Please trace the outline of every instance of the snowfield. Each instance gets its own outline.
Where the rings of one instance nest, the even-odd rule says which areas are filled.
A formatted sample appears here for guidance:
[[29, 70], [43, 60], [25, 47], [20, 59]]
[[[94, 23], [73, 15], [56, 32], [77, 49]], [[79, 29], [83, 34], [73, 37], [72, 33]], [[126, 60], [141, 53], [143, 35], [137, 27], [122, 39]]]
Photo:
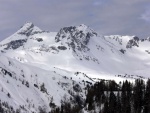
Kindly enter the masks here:
[[93, 30], [87, 26], [83, 24], [76, 26], [64, 27], [58, 32], [52, 32], [44, 31], [39, 28], [32, 23], [28, 22], [23, 26], [15, 33], [9, 37], [4, 40], [0, 42], [0, 94], [2, 102], [6, 102], [16, 110], [20, 108], [20, 112], [27, 113], [38, 112], [40, 107], [44, 108], [47, 112], [51, 110], [49, 106], [50, 102], [54, 103], [58, 106], [60, 106], [63, 99], [68, 99], [73, 98], [78, 94], [84, 101], [86, 93], [85, 90], [86, 86], [91, 84], [100, 79], [114, 80], [118, 82], [126, 79], [133, 80], [137, 78], [141, 78], [146, 79], [150, 77], [150, 42], [149, 38], [141, 40], [136, 36], [121, 36], [117, 35], [107, 36], [101, 36]]

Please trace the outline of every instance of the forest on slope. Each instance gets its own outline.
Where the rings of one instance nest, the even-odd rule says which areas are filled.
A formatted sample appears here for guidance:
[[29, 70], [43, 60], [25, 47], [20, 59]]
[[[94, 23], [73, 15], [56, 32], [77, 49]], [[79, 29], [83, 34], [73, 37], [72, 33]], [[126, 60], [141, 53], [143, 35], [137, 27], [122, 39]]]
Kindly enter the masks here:
[[[87, 91], [86, 99], [84, 105], [84, 107], [79, 104], [73, 104], [70, 102], [63, 102], [60, 108], [59, 107], [52, 110], [51, 113], [85, 113], [83, 112], [92, 113], [150, 113], [150, 79], [149, 79], [145, 82], [144, 80], [140, 79], [136, 79], [134, 84], [131, 82], [126, 80], [126, 81], [118, 83], [118, 84], [114, 81], [109, 81], [101, 80], [100, 82], [96, 82], [94, 85], [88, 86]], [[80, 100], [78, 100], [79, 102], [80, 104]]]

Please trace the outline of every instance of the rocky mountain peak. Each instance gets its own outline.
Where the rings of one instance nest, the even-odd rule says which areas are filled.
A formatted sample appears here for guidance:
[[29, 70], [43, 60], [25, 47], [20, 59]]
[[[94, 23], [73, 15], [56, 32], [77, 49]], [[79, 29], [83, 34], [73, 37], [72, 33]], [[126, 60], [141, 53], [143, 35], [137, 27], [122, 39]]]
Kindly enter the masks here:
[[71, 47], [74, 51], [77, 50], [81, 51], [86, 49], [87, 50], [88, 50], [86, 45], [87, 45], [91, 37], [95, 36], [98, 34], [91, 29], [85, 25], [84, 24], [80, 24], [82, 25], [76, 26], [65, 27], [61, 29], [60, 30], [57, 34], [55, 38], [55, 41], [58, 42], [62, 41], [63, 42], [67, 43], [69, 47]]
[[24, 27], [33, 26], [35, 25], [31, 22], [26, 22], [23, 26]]
[[134, 35], [132, 39], [128, 41], [126, 48], [132, 48], [134, 46], [139, 47], [139, 39], [140, 41], [139, 37], [135, 36]]
[[17, 31], [17, 34], [29, 36], [34, 34], [37, 33], [42, 32], [42, 30], [36, 26], [31, 22], [26, 22], [21, 28], [21, 29]]
[[84, 24], [79, 24], [81, 25], [77, 26], [77, 29], [81, 30], [84, 31], [82, 30], [87, 30], [89, 27], [88, 26]]

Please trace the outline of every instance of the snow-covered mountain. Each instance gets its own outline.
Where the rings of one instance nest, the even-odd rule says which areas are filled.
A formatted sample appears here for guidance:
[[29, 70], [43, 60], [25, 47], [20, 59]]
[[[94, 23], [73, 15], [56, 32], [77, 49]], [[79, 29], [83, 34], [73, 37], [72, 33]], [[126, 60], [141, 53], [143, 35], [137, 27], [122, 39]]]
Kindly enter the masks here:
[[[150, 38], [140, 40], [137, 36], [121, 36], [117, 35], [107, 36], [101, 36], [92, 29], [86, 25], [82, 24], [78, 26], [73, 26], [61, 28], [59, 32], [52, 32], [44, 31], [39, 28], [32, 23], [28, 22], [23, 26], [15, 33], [9, 37], [4, 40], [0, 42], [0, 90], [1, 102], [6, 102], [15, 110], [20, 108], [20, 112], [28, 113], [34, 112], [38, 112], [40, 108], [44, 108], [48, 113], [52, 108], [49, 103], [53, 103], [59, 107], [64, 98], [67, 99], [73, 98], [71, 99], [75, 101], [76, 97], [80, 97], [81, 103], [84, 102], [85, 97], [86, 93], [86, 87], [91, 84], [100, 79], [112, 79], [118, 81], [128, 79], [133, 80], [137, 78], [148, 79], [150, 71]], [[8, 109], [7, 106], [2, 106], [6, 109]]]

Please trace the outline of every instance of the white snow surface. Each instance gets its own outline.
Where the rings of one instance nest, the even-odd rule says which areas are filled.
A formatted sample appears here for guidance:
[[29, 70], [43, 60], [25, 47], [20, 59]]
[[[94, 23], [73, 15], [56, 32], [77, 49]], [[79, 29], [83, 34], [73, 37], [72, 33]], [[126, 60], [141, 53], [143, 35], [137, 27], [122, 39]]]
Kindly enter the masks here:
[[[50, 111], [49, 102], [53, 99], [54, 103], [59, 106], [64, 95], [69, 99], [72, 95], [68, 94], [68, 90], [72, 90], [76, 94], [73, 90], [73, 84], [79, 84], [83, 91], [78, 94], [85, 97], [84, 89], [85, 85], [84, 81], [88, 81], [93, 83], [99, 79], [104, 79], [120, 81], [127, 79], [131, 80], [142, 77], [142, 78], [146, 79], [150, 77], [149, 72], [150, 74], [150, 43], [149, 39], [141, 40], [137, 41], [138, 46], [133, 46], [130, 48], [126, 48], [129, 41], [134, 39], [135, 36], [121, 36], [117, 35], [105, 36], [100, 36], [87, 26], [83, 24], [74, 28], [63, 29], [58, 32], [50, 32], [44, 31], [39, 28], [35, 26], [30, 22], [27, 22], [24, 26], [11, 36], [0, 42], [0, 51], [1, 49], [0, 58], [0, 89], [4, 91], [0, 91], [1, 100], [7, 102], [11, 105], [16, 109], [21, 105], [25, 107], [26, 111], [22, 110], [22, 112], [37, 112], [39, 106], [44, 107], [48, 111]], [[44, 83], [47, 92], [41, 92], [40, 87]], [[26, 85], [27, 80], [29, 84], [29, 88]], [[20, 46], [20, 41], [17, 43], [18, 39], [22, 41]], [[8, 92], [11, 96], [10, 98], [7, 96]], [[6, 70], [10, 73], [5, 73], [4, 70]], [[60, 38], [56, 42], [56, 37]], [[86, 37], [89, 33], [90, 38]], [[38, 88], [34, 86], [36, 84]], [[74, 43], [74, 46], [71, 44]], [[11, 76], [8, 74], [11, 73]]]

